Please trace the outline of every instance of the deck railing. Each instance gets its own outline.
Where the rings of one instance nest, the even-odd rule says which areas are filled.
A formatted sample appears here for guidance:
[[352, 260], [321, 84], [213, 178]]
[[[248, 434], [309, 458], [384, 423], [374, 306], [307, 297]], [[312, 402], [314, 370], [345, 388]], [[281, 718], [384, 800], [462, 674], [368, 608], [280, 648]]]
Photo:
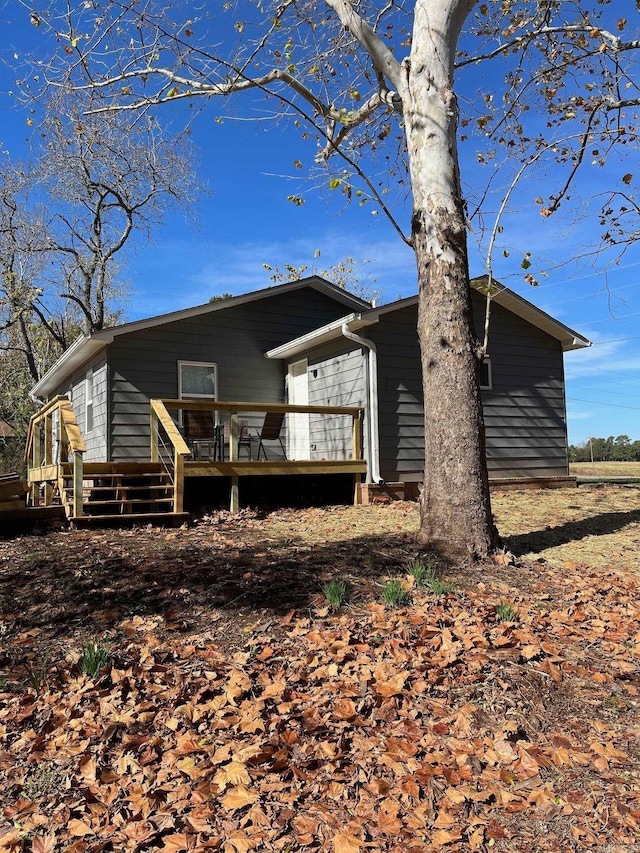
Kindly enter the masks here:
[[[51, 506], [53, 493], [56, 485], [62, 497], [64, 486], [62, 468], [63, 463], [72, 463], [73, 481], [73, 516], [80, 517], [83, 512], [83, 455], [87, 450], [70, 402], [66, 396], [56, 396], [31, 417], [27, 434], [25, 453], [32, 504], [36, 506], [39, 502], [41, 484], [44, 485], [44, 506]], [[54, 423], [57, 417], [57, 439], [54, 439]]]

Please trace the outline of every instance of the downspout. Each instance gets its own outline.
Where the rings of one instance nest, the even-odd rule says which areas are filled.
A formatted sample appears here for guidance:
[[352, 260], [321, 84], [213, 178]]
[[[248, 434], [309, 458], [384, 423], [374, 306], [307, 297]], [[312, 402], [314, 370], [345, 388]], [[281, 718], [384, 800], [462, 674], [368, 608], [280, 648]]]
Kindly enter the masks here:
[[377, 349], [373, 342], [356, 334], [349, 330], [348, 323], [343, 323], [341, 330], [343, 336], [368, 350], [368, 414], [368, 437], [367, 482], [372, 482], [378, 484], [384, 482], [380, 475], [379, 464], [378, 417], [377, 361]]

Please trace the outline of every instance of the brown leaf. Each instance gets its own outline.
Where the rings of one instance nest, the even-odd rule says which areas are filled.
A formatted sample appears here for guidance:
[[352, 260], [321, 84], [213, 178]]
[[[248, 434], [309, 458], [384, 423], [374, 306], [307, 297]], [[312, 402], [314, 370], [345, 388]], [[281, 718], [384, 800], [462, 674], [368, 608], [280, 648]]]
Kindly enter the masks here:
[[176, 767], [190, 779], [194, 780], [206, 775], [207, 771], [196, 764], [193, 758], [189, 756], [181, 759], [176, 762]]
[[256, 656], [256, 660], [264, 661], [270, 658], [274, 653], [273, 648], [269, 647], [265, 647], [260, 653], [260, 654]]
[[32, 842], [32, 853], [55, 853], [56, 847], [56, 836], [52, 834], [48, 834], [44, 836], [36, 836]]
[[0, 827], [0, 850], [5, 851], [9, 851], [12, 847], [14, 845], [21, 841], [22, 833], [13, 827], [7, 826], [3, 827]]
[[274, 697], [279, 696], [283, 694], [286, 688], [286, 682], [283, 680], [278, 680], [268, 684], [264, 689], [261, 698], [265, 699]]
[[406, 669], [389, 678], [378, 678], [379, 673], [376, 674], [375, 692], [385, 698], [389, 698], [393, 696], [400, 695], [403, 691], [404, 685], [410, 673]]
[[224, 845], [225, 853], [248, 853], [248, 851], [255, 849], [258, 843], [242, 832], [236, 832], [227, 836]]
[[347, 721], [352, 720], [356, 717], [356, 709], [352, 700], [348, 698], [341, 698], [336, 701], [334, 705], [334, 716], [338, 719]]
[[501, 739], [494, 740], [493, 748], [494, 750], [501, 760], [508, 762], [514, 761], [518, 756], [517, 752], [509, 741]]
[[545, 659], [540, 666], [540, 669], [550, 675], [553, 681], [557, 683], [561, 683], [563, 678], [561, 670], [549, 660]]
[[501, 549], [492, 554], [492, 560], [496, 565], [507, 566], [515, 564], [515, 556], [510, 552], [505, 549]]
[[97, 769], [96, 762], [92, 757], [88, 756], [81, 761], [80, 766], [81, 773], [84, 780], [88, 785], [95, 783], [96, 779], [96, 773]]
[[458, 805], [466, 801], [466, 797], [461, 791], [454, 787], [450, 787], [446, 790], [445, 794], [452, 804]]
[[461, 838], [461, 832], [458, 830], [453, 830], [451, 831], [443, 829], [439, 829], [431, 836], [431, 842], [437, 845], [444, 846], [459, 841]]
[[177, 833], [162, 838], [164, 846], [160, 849], [169, 853], [181, 853], [181, 851], [188, 851], [195, 848], [197, 841], [197, 836], [184, 833]]
[[214, 778], [215, 784], [224, 787], [229, 784], [236, 785], [242, 785], [246, 786], [251, 783], [251, 779], [245, 766], [239, 762], [234, 761], [220, 768]]
[[73, 836], [78, 837], [82, 837], [86, 835], [93, 835], [94, 833], [91, 827], [84, 821], [77, 819], [71, 819], [67, 826], [69, 833]]
[[335, 835], [333, 839], [334, 849], [334, 853], [359, 853], [362, 844], [361, 840], [354, 836], [339, 833]]
[[453, 815], [448, 812], [444, 811], [440, 811], [436, 819], [433, 824], [434, 827], [440, 829], [449, 829], [454, 826], [456, 821]]
[[252, 804], [259, 798], [259, 794], [250, 790], [244, 785], [240, 784], [227, 792], [220, 800], [222, 804], [227, 810], [232, 811], [239, 809]]

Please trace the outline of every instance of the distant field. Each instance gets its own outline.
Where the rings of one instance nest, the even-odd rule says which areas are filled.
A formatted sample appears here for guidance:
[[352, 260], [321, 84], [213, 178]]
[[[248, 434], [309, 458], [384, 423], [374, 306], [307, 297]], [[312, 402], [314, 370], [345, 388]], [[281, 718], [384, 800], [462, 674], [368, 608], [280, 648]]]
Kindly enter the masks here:
[[569, 472], [573, 475], [587, 477], [601, 476], [606, 477], [640, 477], [640, 462], [596, 462], [594, 463], [587, 462], [583, 463], [571, 463]]

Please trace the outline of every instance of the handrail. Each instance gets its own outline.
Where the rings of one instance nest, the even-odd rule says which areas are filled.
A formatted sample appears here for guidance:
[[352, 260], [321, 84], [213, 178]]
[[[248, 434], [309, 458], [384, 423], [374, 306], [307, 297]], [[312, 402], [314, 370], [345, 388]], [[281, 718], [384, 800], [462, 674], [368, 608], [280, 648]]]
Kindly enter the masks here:
[[57, 395], [45, 404], [32, 416], [32, 420], [42, 418], [53, 411], [61, 401], [69, 402], [67, 395]]
[[182, 455], [190, 455], [191, 451], [179, 431], [175, 423], [171, 417], [166, 407], [166, 401], [157, 399], [151, 399], [150, 402], [151, 409], [155, 414], [158, 420], [162, 425], [175, 450]]
[[184, 496], [184, 469], [185, 457], [191, 454], [190, 450], [168, 412], [163, 400], [150, 399], [150, 457], [153, 462], [159, 462], [158, 439], [158, 422], [162, 425], [174, 449], [174, 455], [173, 510], [175, 514], [183, 512]]
[[70, 447], [72, 453], [80, 452], [81, 453], [86, 452], [86, 446], [76, 420], [74, 412], [70, 402], [65, 398], [59, 402], [59, 414], [61, 422], [66, 432]]

